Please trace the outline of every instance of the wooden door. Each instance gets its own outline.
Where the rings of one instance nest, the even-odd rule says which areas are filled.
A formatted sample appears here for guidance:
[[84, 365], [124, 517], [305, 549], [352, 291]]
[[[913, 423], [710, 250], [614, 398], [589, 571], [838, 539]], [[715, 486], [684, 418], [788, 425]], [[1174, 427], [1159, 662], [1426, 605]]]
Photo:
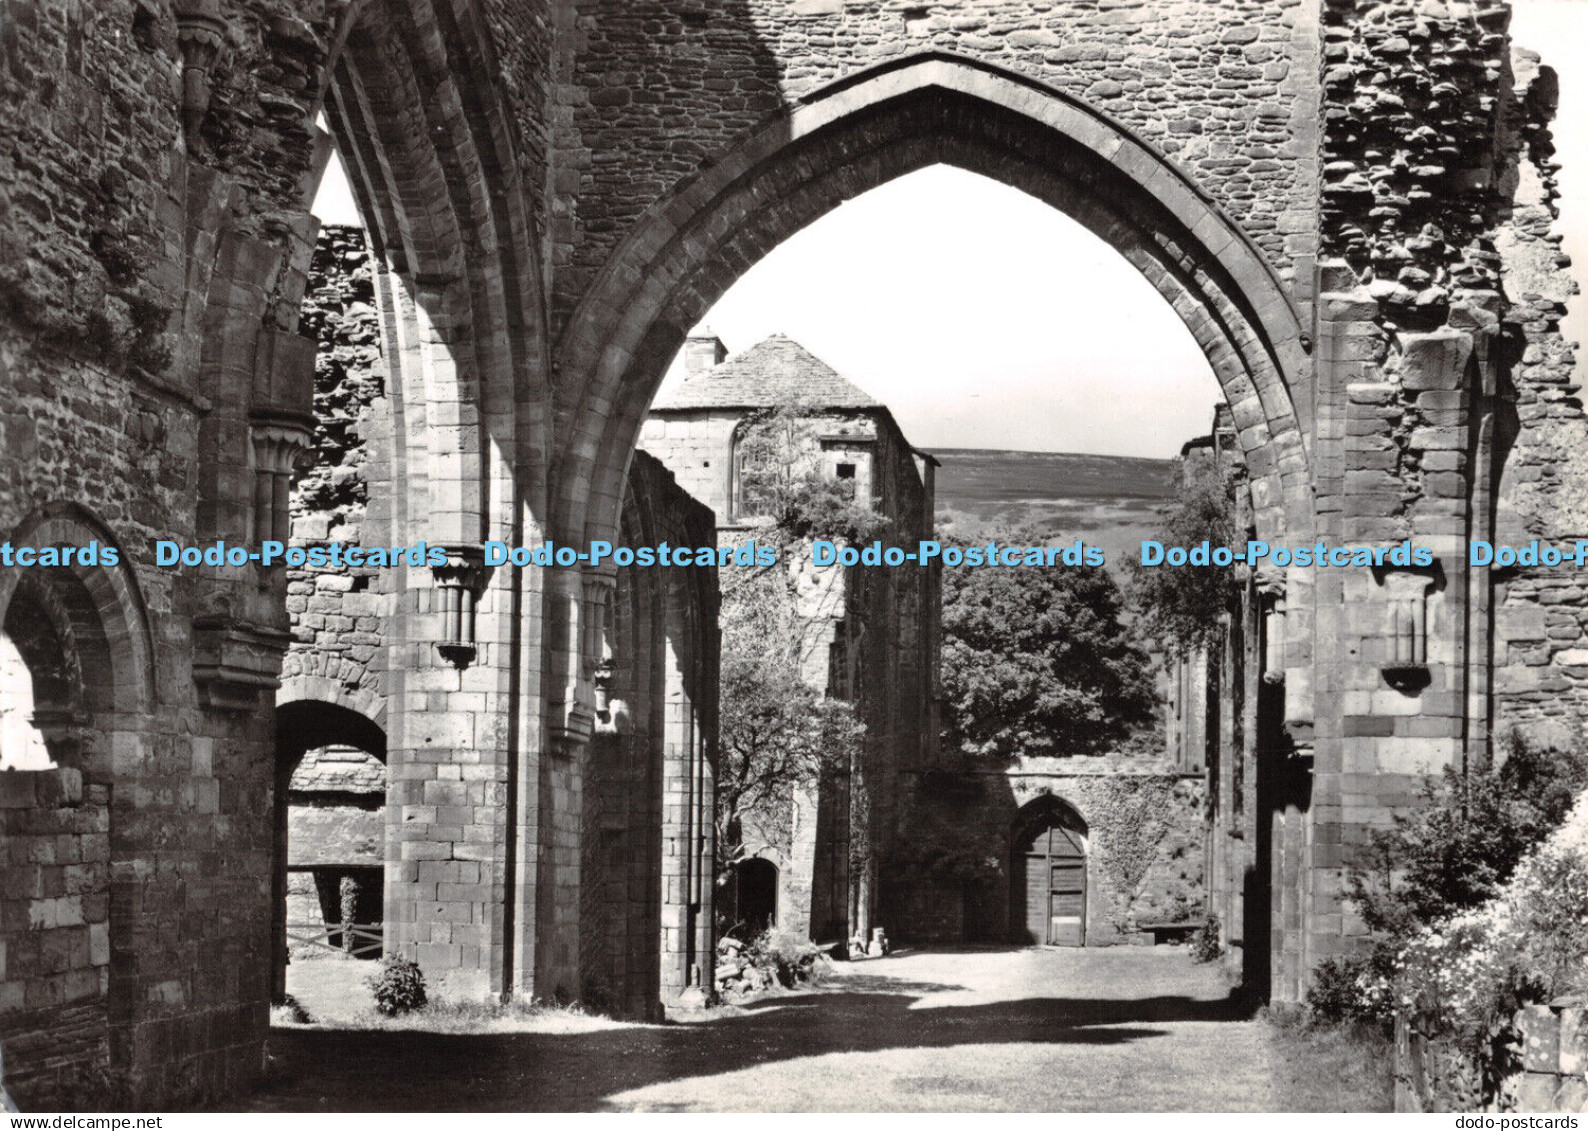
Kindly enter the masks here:
[[1086, 867], [1084, 846], [1077, 833], [1056, 824], [1038, 830], [1019, 846], [1015, 855], [1014, 895], [1024, 906], [1012, 919], [1021, 925], [1017, 930], [1017, 941], [1055, 946], [1083, 946], [1085, 942], [1086, 898]]

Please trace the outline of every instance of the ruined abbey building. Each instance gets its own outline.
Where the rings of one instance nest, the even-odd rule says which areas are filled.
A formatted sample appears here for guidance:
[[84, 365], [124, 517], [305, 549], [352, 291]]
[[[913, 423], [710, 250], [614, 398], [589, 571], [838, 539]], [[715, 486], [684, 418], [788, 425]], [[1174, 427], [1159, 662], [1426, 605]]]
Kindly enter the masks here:
[[[787, 566], [795, 598], [800, 677], [820, 695], [852, 702], [866, 728], [865, 749], [851, 766], [793, 789], [788, 822], [750, 822], [742, 841], [748, 859], [735, 869], [733, 920], [762, 908], [747, 896], [755, 877], [774, 886], [770, 920], [781, 929], [824, 943], [869, 937], [873, 923], [896, 927], [885, 891], [878, 891], [878, 860], [900, 831], [899, 777], [935, 764], [938, 737], [940, 569], [815, 568], [803, 548]], [[733, 356], [716, 336], [702, 331], [684, 344], [686, 378], [655, 401], [640, 436], [641, 448], [663, 462], [682, 486], [716, 513], [721, 544], [742, 544], [764, 531], [771, 517], [759, 512], [753, 488], [754, 430], [767, 413], [790, 412], [803, 424], [794, 441], [812, 451], [777, 453], [791, 462], [808, 459], [823, 478], [847, 487], [854, 504], [876, 516], [884, 539], [903, 546], [933, 537], [935, 458], [909, 444], [889, 410], [795, 340], [777, 334]]]
[[[284, 767], [305, 750], [353, 746], [385, 764], [384, 945], [419, 960], [443, 996], [596, 996], [638, 1015], [710, 987], [715, 585], [669, 572], [483, 567], [482, 542], [710, 540], [714, 518], [634, 446], [665, 369], [705, 310], [765, 252], [842, 201], [909, 171], [947, 161], [1029, 192], [1076, 218], [1139, 268], [1184, 321], [1221, 382], [1248, 479], [1252, 530], [1269, 543], [1420, 541], [1438, 554], [1429, 570], [1281, 571], [1255, 581], [1249, 627], [1267, 692], [1244, 699], [1241, 741], [1253, 796], [1241, 816], [1256, 844], [1238, 880], [1272, 910], [1244, 936], [1276, 1001], [1297, 1001], [1316, 962], [1355, 945], [1342, 868], [1432, 770], [1485, 765], [1502, 728], [1572, 729], [1588, 675], [1582, 591], [1567, 575], [1468, 570], [1464, 543], [1508, 530], [1556, 539], [1585, 533], [1582, 412], [1559, 322], [1570, 287], [1554, 232], [1553, 72], [1510, 42], [1501, 0], [1143, 0], [1139, 3], [840, 0], [28, 0], [5, 7], [0, 43], [0, 537], [21, 545], [115, 545], [118, 564], [0, 572], [8, 679], [52, 765], [0, 773], [5, 858], [0, 1023], [9, 1088], [34, 1107], [112, 1080], [144, 1106], [243, 1090], [258, 1078], [282, 941]], [[381, 343], [365, 501], [327, 497], [368, 544], [440, 544], [448, 562], [331, 584], [255, 567], [154, 568], [153, 541], [250, 543], [291, 534], [294, 477], [327, 432], [317, 382], [303, 306], [318, 225], [308, 210], [333, 147], [348, 167], [374, 261], [361, 318]], [[382, 643], [309, 656], [338, 616]]]

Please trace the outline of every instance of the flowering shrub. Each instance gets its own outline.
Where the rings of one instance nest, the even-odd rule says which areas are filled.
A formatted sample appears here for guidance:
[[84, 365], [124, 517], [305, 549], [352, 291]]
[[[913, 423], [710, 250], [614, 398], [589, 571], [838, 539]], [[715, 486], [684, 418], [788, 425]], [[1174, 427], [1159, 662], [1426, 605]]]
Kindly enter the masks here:
[[1307, 998], [1315, 1018], [1330, 1022], [1372, 1020], [1388, 1026], [1407, 991], [1420, 999], [1428, 1023], [1471, 1034], [1488, 1026], [1478, 1013], [1501, 1014], [1517, 989], [1495, 989], [1493, 1000], [1465, 997], [1444, 1009], [1431, 1004], [1441, 1000], [1442, 984], [1399, 988], [1407, 962], [1439, 965], [1439, 947], [1474, 948], [1490, 927], [1467, 918], [1488, 905], [1519, 876], [1520, 863], [1565, 820], [1577, 796], [1588, 786], [1588, 755], [1580, 746], [1561, 751], [1536, 746], [1513, 734], [1507, 741], [1504, 761], [1495, 772], [1449, 770], [1428, 784], [1422, 805], [1398, 818], [1392, 829], [1375, 833], [1367, 856], [1351, 870], [1351, 894], [1370, 933], [1370, 946], [1363, 954], [1327, 961], [1316, 968]]
[[1392, 981], [1395, 968], [1392, 955], [1376, 950], [1368, 953], [1327, 959], [1314, 968], [1306, 999], [1309, 1012], [1314, 1020], [1329, 1024], [1373, 1022], [1386, 1027], [1393, 1015], [1394, 1003]]
[[1445, 1038], [1461, 1050], [1481, 1074], [1484, 1098], [1494, 1096], [1505, 1076], [1516, 1069], [1519, 1039], [1512, 1020], [1521, 1006], [1588, 990], [1588, 796], [1573, 807], [1565, 824], [1523, 860], [1494, 901], [1419, 931], [1399, 954], [1394, 1003], [1423, 1034]]

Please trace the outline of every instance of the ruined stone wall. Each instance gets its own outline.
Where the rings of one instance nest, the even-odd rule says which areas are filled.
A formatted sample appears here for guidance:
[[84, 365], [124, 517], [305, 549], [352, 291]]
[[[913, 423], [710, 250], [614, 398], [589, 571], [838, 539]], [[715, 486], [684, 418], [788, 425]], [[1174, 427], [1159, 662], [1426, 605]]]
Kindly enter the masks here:
[[[296, 410], [296, 309], [312, 226], [302, 204], [315, 153], [304, 95], [311, 90], [324, 30], [317, 4], [215, 3], [212, 23], [181, 29], [165, 5], [115, 1], [102, 4], [33, 3], [8, 6], [0, 39], [0, 192], [9, 203], [0, 220], [0, 527], [8, 538], [31, 516], [69, 505], [125, 555], [130, 635], [112, 637], [118, 717], [91, 719], [79, 764], [90, 789], [114, 786], [108, 829], [117, 915], [109, 940], [113, 1067], [136, 1102], [158, 1102], [241, 1087], [259, 1071], [268, 1000], [270, 717], [263, 690], [274, 677], [273, 633], [285, 629], [279, 586], [247, 570], [157, 569], [152, 564], [154, 539], [251, 541], [254, 493], [249, 406]], [[182, 51], [203, 41], [216, 47], [208, 104], [182, 117]], [[11, 1071], [30, 1072], [26, 1056], [12, 1054]], [[102, 603], [94, 615], [110, 623], [119, 613]]]
[[85, 786], [80, 770], [67, 768], [41, 771], [10, 771], [0, 775], [0, 829], [5, 845], [5, 873], [0, 889], [0, 1045], [6, 1053], [5, 1087], [24, 1110], [58, 1109], [79, 1098], [104, 1099], [109, 1081], [110, 857], [108, 790], [104, 785]]
[[720, 523], [726, 523], [731, 513], [729, 494], [732, 488], [732, 465], [735, 439], [746, 414], [743, 410], [714, 411], [672, 414], [654, 413], [645, 420], [639, 446], [662, 461], [677, 479], [682, 488], [712, 510]]
[[[1559, 392], [1570, 363], [1556, 330], [1567, 283], [1535, 281], [1560, 266], [1549, 224], [1548, 87], [1525, 74], [1532, 64], [1513, 57], [1506, 31], [1510, 7], [1496, 0], [1460, 5], [1330, 1], [1324, 6], [1325, 88], [1322, 250], [1316, 325], [1316, 429], [1313, 454], [1320, 534], [1334, 543], [1392, 545], [1406, 538], [1434, 554], [1433, 564], [1289, 573], [1281, 596], [1292, 607], [1301, 586], [1318, 607], [1310, 673], [1286, 672], [1286, 732], [1311, 772], [1276, 816], [1273, 855], [1275, 995], [1298, 997], [1315, 962], [1350, 949], [1364, 931], [1346, 897], [1348, 866], [1397, 810], [1416, 803], [1424, 776], [1446, 767], [1480, 769], [1491, 758], [1493, 725], [1512, 713], [1547, 714], [1546, 697], [1565, 686], [1575, 631], [1565, 617], [1551, 627], [1540, 608], [1554, 579], [1504, 588], [1505, 577], [1468, 565], [1468, 542], [1519, 529], [1514, 505], [1551, 476], [1532, 462], [1573, 429], [1581, 410]], [[1491, 686], [1490, 656], [1505, 657]], [[1311, 694], [1311, 712], [1297, 710], [1303, 692]], [[1550, 500], [1561, 514], [1570, 490]]]
[[[392, 429], [371, 265], [364, 235], [358, 228], [332, 226], [319, 233], [300, 328], [316, 339], [314, 451], [292, 484], [292, 544], [338, 544], [367, 547], [387, 545]], [[384, 697], [382, 616], [389, 615], [390, 597], [386, 569], [344, 566], [288, 569], [287, 607], [294, 636], [281, 675], [290, 695], [358, 705], [367, 712]]]
[[[1579, 455], [1588, 444], [1588, 426], [1578, 394], [1576, 346], [1559, 332], [1567, 303], [1579, 292], [1561, 248], [1556, 163], [1550, 129], [1559, 80], [1534, 52], [1519, 45], [1512, 50], [1513, 93], [1508, 124], [1515, 141], [1515, 206], [1496, 239], [1511, 307], [1510, 386], [1502, 394], [1510, 407], [1497, 438], [1500, 464], [1496, 502], [1496, 544], [1571, 543], [1588, 533], [1588, 474]], [[1588, 709], [1588, 596], [1575, 565], [1520, 568], [1494, 571], [1496, 637], [1493, 651], [1496, 734], [1518, 729], [1538, 741], [1562, 746], [1577, 740]]]
[[[715, 862], [680, 859], [680, 853], [702, 830], [688, 831], [687, 821], [701, 818], [698, 809], [681, 811], [667, 791], [683, 759], [678, 740], [691, 730], [715, 726], [715, 650], [716, 602], [687, 608], [703, 583], [715, 590], [715, 574], [684, 578], [689, 569], [618, 567], [612, 579], [603, 631], [607, 664], [593, 676], [600, 682], [593, 733], [579, 765], [582, 788], [577, 900], [578, 996], [590, 1007], [640, 1019], [658, 1018], [664, 992], [676, 995], [687, 983], [688, 970], [677, 967], [681, 954], [699, 956], [673, 934], [694, 891], [705, 896], [700, 913], [709, 917]], [[681, 488], [659, 459], [637, 452], [629, 476], [622, 531], [627, 544], [713, 545], [715, 537], [714, 515]], [[687, 703], [694, 717], [669, 726], [670, 714]], [[709, 633], [710, 639], [691, 638], [690, 624]], [[713, 924], [700, 923], [708, 937]]]
[[[748, 853], [769, 855], [779, 864], [779, 921], [783, 927], [827, 940], [845, 936], [857, 925], [850, 922], [851, 882], [863, 885], [868, 916], [875, 901], [876, 871], [851, 867], [851, 856], [870, 857], [892, 837], [896, 774], [930, 760], [935, 744], [932, 704], [938, 572], [934, 569], [874, 567], [815, 568], [809, 561], [809, 547], [799, 546], [789, 564], [799, 604], [801, 666], [805, 681], [822, 693], [853, 700], [868, 731], [859, 782], [830, 783], [791, 799], [792, 821], [748, 822], [743, 834]], [[910, 446], [887, 411], [812, 411], [823, 472], [834, 479], [839, 462], [853, 464], [855, 500], [885, 519], [877, 537], [886, 545], [910, 546], [931, 535], [934, 519], [932, 501]], [[640, 442], [717, 512], [719, 525], [736, 543], [755, 537], [756, 521], [732, 515], [734, 443], [750, 410], [659, 410], [650, 414]], [[850, 817], [865, 823], [859, 840]]]
[[1095, 106], [1162, 151], [1229, 211], [1286, 277], [1313, 249], [1317, 131], [1317, 25], [1314, 5], [1253, 0], [1146, 0], [1122, 4], [1081, 0], [1036, 4], [996, 0], [903, 6], [890, 0], [582, 0], [567, 44], [573, 84], [557, 88], [554, 113], [569, 123], [557, 133], [554, 187], [555, 312], [564, 317], [639, 214], [782, 107], [839, 77], [914, 51], [947, 50], [1031, 76]]

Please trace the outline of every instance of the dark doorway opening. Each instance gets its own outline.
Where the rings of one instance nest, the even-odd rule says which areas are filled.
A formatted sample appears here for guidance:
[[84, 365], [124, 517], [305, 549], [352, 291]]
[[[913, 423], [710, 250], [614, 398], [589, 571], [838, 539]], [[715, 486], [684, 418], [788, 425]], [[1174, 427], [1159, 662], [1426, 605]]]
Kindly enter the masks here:
[[752, 933], [757, 933], [776, 924], [779, 870], [771, 861], [760, 858], [751, 858], [741, 862], [736, 870], [738, 917]]

